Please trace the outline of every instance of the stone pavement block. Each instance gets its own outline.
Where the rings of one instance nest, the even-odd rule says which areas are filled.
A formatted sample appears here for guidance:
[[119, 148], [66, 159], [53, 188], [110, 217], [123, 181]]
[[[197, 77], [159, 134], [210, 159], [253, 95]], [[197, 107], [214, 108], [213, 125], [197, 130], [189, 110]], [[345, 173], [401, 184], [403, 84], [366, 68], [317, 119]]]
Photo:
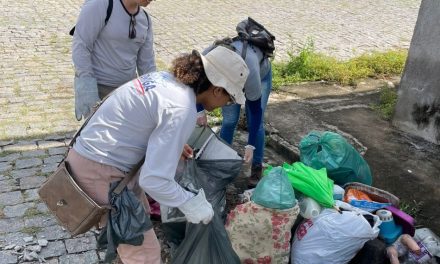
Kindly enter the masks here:
[[65, 147], [65, 146], [64, 142], [54, 141], [38, 141], [38, 147], [39, 149], [43, 149], [59, 147]]
[[68, 148], [66, 147], [59, 147], [55, 148], [50, 148], [48, 149], [49, 155], [64, 155], [66, 152]]
[[79, 254], [71, 254], [60, 256], [59, 259], [60, 264], [68, 264], [87, 263], [98, 263], [99, 261], [98, 255], [97, 255], [96, 251], [89, 251]]
[[[9, 192], [20, 189], [19, 188], [18, 185], [16, 181], [11, 179], [8, 179], [0, 181], [0, 193], [2, 193], [7, 192]], [[2, 204], [2, 198], [1, 194], [0, 195], [0, 204]]]
[[19, 158], [22, 155], [19, 153], [12, 153], [14, 154], [5, 155], [7, 156], [0, 157], [0, 162], [8, 162], [13, 161]]
[[54, 172], [57, 168], [59, 163], [53, 163], [49, 164], [46, 164], [42, 166], [41, 172], [45, 174], [45, 173], [49, 173]]
[[[45, 260], [46, 261], [42, 263], [49, 264], [58, 264], [60, 263], [57, 257], [53, 258]], [[31, 262], [23, 262], [23, 264], [41, 264], [41, 262], [39, 261], [35, 261]]]
[[41, 213], [48, 213], [50, 212], [48, 208], [45, 203], [38, 203], [36, 206], [37, 211]]
[[66, 239], [71, 237], [69, 233], [63, 229], [60, 225], [56, 224], [55, 225], [47, 226], [48, 227], [43, 227], [36, 235], [38, 239], [55, 240], [62, 239]]
[[26, 190], [24, 191], [23, 196], [26, 202], [37, 200], [39, 200], [40, 199], [38, 195], [38, 188], [34, 188], [36, 189], [32, 189]]
[[34, 167], [38, 166], [43, 164], [42, 160], [39, 158], [31, 158], [29, 159], [20, 159], [16, 161], [15, 165], [16, 169], [22, 169]]
[[56, 220], [51, 216], [43, 215], [38, 215], [40, 216], [35, 216], [28, 218], [24, 219], [24, 223], [25, 227], [45, 227], [52, 226], [57, 224]]
[[69, 254], [73, 253], [77, 253], [96, 249], [96, 238], [93, 236], [88, 236], [84, 237], [77, 238], [71, 239], [69, 239], [65, 241], [67, 251]]
[[20, 230], [24, 227], [24, 222], [22, 219], [18, 218], [10, 218], [6, 219], [0, 219], [0, 233], [7, 233], [16, 232]]
[[35, 150], [37, 147], [36, 142], [25, 142], [27, 143], [22, 143], [18, 144], [10, 145], [2, 147], [3, 152], [4, 151], [13, 152], [18, 152]]
[[18, 256], [11, 253], [12, 252], [4, 251], [0, 251], [0, 259], [2, 264], [17, 263], [18, 259]]
[[6, 218], [20, 217], [24, 216], [24, 215], [27, 210], [28, 209], [34, 207], [34, 203], [21, 203], [23, 204], [19, 204], [10, 206], [5, 206], [5, 209], [4, 207], [3, 212]]
[[12, 169], [12, 166], [10, 162], [0, 162], [0, 173], [2, 172], [6, 172]]
[[5, 246], [14, 244], [15, 245], [23, 246], [27, 244], [24, 240], [25, 237], [29, 237], [29, 234], [24, 233], [20, 232], [12, 232], [14, 233], [9, 233], [1, 234], [0, 237], [0, 244], [4, 245]]
[[23, 157], [35, 157], [42, 156], [46, 155], [46, 154], [45, 150], [31, 150], [33, 151], [22, 152]]
[[63, 160], [64, 156], [62, 155], [54, 155], [44, 159], [43, 162], [43, 163], [48, 165], [51, 164], [57, 164]]
[[20, 181], [20, 188], [23, 190], [35, 188], [39, 188], [44, 181], [45, 183], [46, 177], [42, 176], [31, 176], [29, 177], [21, 178]]
[[34, 168], [20, 169], [11, 171], [11, 176], [15, 179], [19, 179], [32, 176], [36, 176], [39, 172], [41, 170], [37, 167], [32, 167]]
[[52, 257], [56, 257], [67, 254], [66, 250], [65, 245], [63, 241], [52, 241], [54, 242], [49, 242], [47, 246], [42, 248], [42, 251], [38, 254], [42, 257], [47, 258]]
[[21, 192], [19, 191], [15, 191], [11, 192], [5, 193], [0, 193], [0, 204], [3, 205], [12, 205], [16, 204], [21, 203], [23, 202], [23, 198]]

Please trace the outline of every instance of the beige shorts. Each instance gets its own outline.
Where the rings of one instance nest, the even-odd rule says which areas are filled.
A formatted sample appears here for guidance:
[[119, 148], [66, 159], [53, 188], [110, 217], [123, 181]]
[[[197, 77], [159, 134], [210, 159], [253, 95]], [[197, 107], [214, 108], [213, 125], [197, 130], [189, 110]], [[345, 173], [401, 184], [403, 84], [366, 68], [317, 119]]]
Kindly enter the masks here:
[[[85, 158], [80, 155], [73, 149], [71, 149], [66, 159], [69, 164], [71, 174], [75, 179], [78, 185], [96, 202], [101, 205], [105, 205], [109, 204], [108, 195], [110, 183], [114, 181], [118, 181], [125, 177], [126, 173], [114, 167], [96, 162]], [[144, 241], [142, 245], [136, 246], [125, 244], [120, 244], [117, 249], [119, 255], [123, 263], [130, 264], [138, 263], [161, 264], [160, 245], [153, 228], [144, 233]], [[147, 213], [149, 209], [148, 201], [144, 192], [138, 183], [139, 173], [128, 183], [128, 188], [132, 190], [144, 205]], [[105, 226], [106, 219], [104, 217], [99, 226]]]

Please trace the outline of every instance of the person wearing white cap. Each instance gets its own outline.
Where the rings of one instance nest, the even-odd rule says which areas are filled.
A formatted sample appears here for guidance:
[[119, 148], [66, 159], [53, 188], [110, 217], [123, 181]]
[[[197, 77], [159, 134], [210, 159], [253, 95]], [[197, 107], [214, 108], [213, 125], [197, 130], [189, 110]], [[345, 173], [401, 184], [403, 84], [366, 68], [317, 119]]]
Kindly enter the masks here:
[[[272, 89], [272, 73], [271, 64], [268, 57], [256, 46], [249, 43], [245, 53], [245, 62], [249, 69], [249, 75], [244, 86], [245, 99], [244, 101], [222, 107], [222, 114], [223, 118], [220, 133], [220, 137], [230, 144], [232, 144], [235, 130], [240, 117], [241, 105], [245, 106], [247, 126], [249, 134], [244, 157], [245, 162], [252, 163], [251, 175], [248, 180], [248, 187], [251, 188], [255, 187], [261, 177], [263, 168], [262, 165], [263, 161], [265, 140], [264, 117], [264, 112], [268, 102], [269, 95]], [[243, 43], [241, 40], [233, 40], [230, 38], [225, 38], [220, 40], [215, 41], [213, 45], [204, 50], [202, 53], [208, 52], [219, 45], [227, 47], [236, 52], [237, 54], [242, 55]], [[198, 105], [199, 116], [198, 123], [200, 125], [206, 124], [206, 115]]]
[[[192, 149], [186, 144], [196, 124], [197, 115], [196, 102], [209, 111], [233, 102], [244, 102], [243, 87], [248, 75], [248, 69], [242, 58], [234, 52], [224, 47], [217, 47], [202, 57], [197, 51], [174, 58], [171, 72], [157, 72], [145, 74], [121, 86], [109, 96], [92, 116], [81, 132], [73, 147], [69, 152], [66, 160], [69, 165], [70, 171], [80, 187], [100, 205], [108, 204], [109, 183], [122, 179], [144, 156], [145, 161], [132, 183], [129, 184], [147, 209], [148, 204], [145, 193], [161, 204], [171, 207], [178, 207], [185, 215], [189, 222], [207, 224], [213, 216], [214, 212], [211, 205], [206, 199], [202, 189], [196, 194], [187, 191], [175, 182], [174, 177], [179, 158], [192, 158]], [[160, 245], [152, 228], [144, 234], [144, 243], [140, 246], [121, 244], [117, 247], [118, 253], [123, 263], [161, 263], [160, 254]]]

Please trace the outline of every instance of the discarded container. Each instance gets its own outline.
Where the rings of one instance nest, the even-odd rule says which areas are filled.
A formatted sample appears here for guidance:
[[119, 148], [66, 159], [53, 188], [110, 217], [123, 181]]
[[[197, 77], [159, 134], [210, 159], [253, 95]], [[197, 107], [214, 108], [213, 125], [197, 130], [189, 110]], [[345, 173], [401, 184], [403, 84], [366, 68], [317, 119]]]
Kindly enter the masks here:
[[380, 226], [379, 225], [380, 230], [379, 237], [384, 240], [385, 243], [389, 245], [396, 241], [398, 237], [402, 234], [402, 227], [395, 224], [392, 213], [389, 211], [384, 209], [380, 209], [376, 213], [379, 217], [382, 222]]
[[307, 219], [309, 219], [317, 217], [320, 213], [322, 209], [322, 207], [313, 199], [309, 197], [302, 197], [299, 202], [300, 212], [301, 216], [302, 216]]
[[402, 233], [405, 234], [409, 234], [410, 236], [414, 236], [415, 232], [415, 220], [409, 215], [404, 212], [393, 206], [387, 206], [389, 207], [385, 207], [385, 209], [390, 211], [393, 215], [393, 218], [396, 224], [402, 226]]
[[425, 263], [431, 259], [435, 256], [440, 258], [440, 238], [428, 228], [421, 228], [416, 230], [414, 238], [418, 241], [418, 245], [421, 247], [422, 253], [418, 255], [409, 252], [409, 260], [416, 261], [416, 263]]
[[345, 190], [341, 187], [338, 185], [334, 184], [333, 189], [333, 197], [335, 200], [339, 200], [342, 201], [345, 193]]

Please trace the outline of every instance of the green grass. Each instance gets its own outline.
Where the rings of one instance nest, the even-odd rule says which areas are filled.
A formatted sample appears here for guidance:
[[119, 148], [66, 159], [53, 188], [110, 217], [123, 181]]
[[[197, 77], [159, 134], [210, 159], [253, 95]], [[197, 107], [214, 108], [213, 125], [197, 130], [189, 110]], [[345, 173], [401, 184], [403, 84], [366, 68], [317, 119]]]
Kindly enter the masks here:
[[29, 227], [25, 227], [21, 229], [21, 232], [27, 234], [31, 235], [35, 235], [41, 231], [43, 229], [40, 227], [33, 226]]
[[380, 92], [380, 96], [379, 103], [377, 104], [372, 105], [372, 108], [377, 112], [378, 112], [381, 117], [387, 120], [391, 120], [393, 116], [396, 103], [397, 103], [397, 93], [396, 89], [387, 87], [382, 87]]
[[25, 213], [24, 216], [24, 217], [29, 218], [33, 217], [34, 216], [41, 215], [42, 213], [35, 208], [34, 207], [32, 208], [28, 208]]
[[421, 201], [418, 202], [414, 200], [409, 202], [404, 200], [401, 200], [399, 205], [400, 209], [409, 215], [413, 217], [417, 222], [417, 218], [421, 216], [421, 214], [423, 202]]
[[339, 83], [345, 85], [355, 85], [360, 79], [367, 78], [377, 78], [401, 74], [407, 57], [407, 50], [393, 50], [382, 52], [375, 52], [364, 54], [346, 61], [341, 60], [316, 52], [313, 41], [309, 39], [305, 45], [297, 52], [291, 51], [287, 53], [289, 58], [287, 62], [273, 63], [273, 85], [275, 90], [281, 86], [304, 81], [318, 81], [322, 80], [326, 81]]

